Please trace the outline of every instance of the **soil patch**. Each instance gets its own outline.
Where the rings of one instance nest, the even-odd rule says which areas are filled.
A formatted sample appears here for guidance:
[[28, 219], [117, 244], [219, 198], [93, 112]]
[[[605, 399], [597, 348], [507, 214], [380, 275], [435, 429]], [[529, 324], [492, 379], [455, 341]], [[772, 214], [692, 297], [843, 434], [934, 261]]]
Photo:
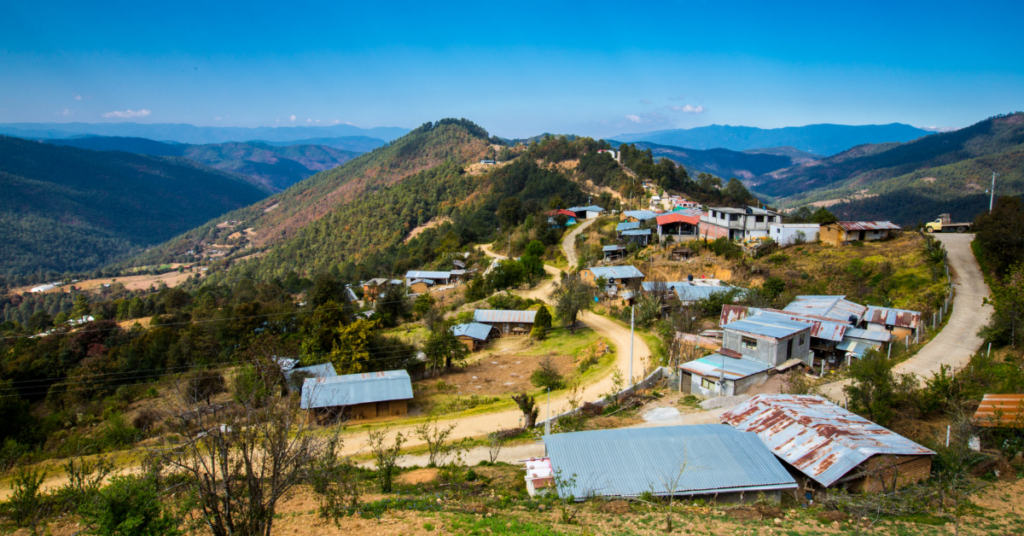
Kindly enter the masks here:
[[396, 478], [396, 483], [408, 485], [414, 485], [428, 483], [432, 482], [437, 479], [439, 472], [437, 468], [426, 468], [414, 470], [409, 472], [403, 473]]
[[[504, 351], [499, 351], [482, 356], [477, 361], [437, 379], [431, 379], [420, 383], [428, 389], [433, 390], [440, 381], [446, 383], [452, 394], [471, 395], [502, 395], [535, 389], [530, 382], [530, 376], [538, 367], [540, 362], [547, 356], [533, 355], [519, 355], [509, 348]], [[574, 366], [574, 356], [559, 355], [552, 353], [548, 354], [561, 374], [568, 375]]]

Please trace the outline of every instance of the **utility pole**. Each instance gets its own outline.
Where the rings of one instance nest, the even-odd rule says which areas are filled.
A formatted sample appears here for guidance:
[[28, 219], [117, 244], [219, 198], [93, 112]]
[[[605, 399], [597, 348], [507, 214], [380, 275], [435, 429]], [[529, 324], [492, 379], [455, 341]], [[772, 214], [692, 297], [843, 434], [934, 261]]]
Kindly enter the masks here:
[[994, 193], [995, 179], [999, 174], [993, 172], [990, 193], [990, 201], [989, 212], [991, 213], [993, 209], [994, 201]]
[[547, 392], [547, 416], [545, 424], [545, 436], [550, 435], [550, 422], [551, 424], [550, 417], [550, 387], [548, 387]]
[[633, 346], [634, 326], [635, 310], [635, 306], [631, 305], [631, 322], [630, 355], [630, 367], [629, 371], [630, 379], [630, 385], [631, 389], [634, 385], [633, 374]]

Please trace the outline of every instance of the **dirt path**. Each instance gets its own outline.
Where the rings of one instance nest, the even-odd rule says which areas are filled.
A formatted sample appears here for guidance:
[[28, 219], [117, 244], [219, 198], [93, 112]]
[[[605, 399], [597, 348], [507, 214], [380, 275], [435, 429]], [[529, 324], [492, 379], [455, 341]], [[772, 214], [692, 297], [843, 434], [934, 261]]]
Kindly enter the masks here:
[[[914, 356], [894, 367], [894, 372], [903, 374], [914, 373], [923, 381], [939, 371], [942, 364], [955, 369], [963, 367], [984, 342], [977, 334], [982, 327], [988, 324], [993, 311], [990, 305], [982, 306], [982, 299], [989, 296], [989, 291], [970, 246], [974, 234], [938, 234], [937, 238], [943, 243], [948, 253], [948, 260], [955, 291], [951, 316], [945, 328]], [[846, 400], [843, 388], [851, 381], [846, 380], [825, 385], [822, 393], [836, 401]]]
[[589, 219], [585, 220], [563, 238], [562, 245], [563, 252], [568, 262], [570, 269], [575, 267], [577, 264], [577, 258], [575, 244], [576, 237], [585, 229], [594, 223], [597, 219]]
[[[561, 275], [561, 271], [554, 267], [545, 264], [544, 269], [546, 273], [551, 275], [552, 279], [546, 280], [536, 287], [532, 289], [523, 291], [517, 291], [516, 294], [522, 297], [530, 299], [538, 299], [550, 304], [549, 297]], [[507, 256], [495, 253], [491, 245], [480, 245], [479, 248], [486, 255], [493, 258], [502, 259], [506, 259]]]

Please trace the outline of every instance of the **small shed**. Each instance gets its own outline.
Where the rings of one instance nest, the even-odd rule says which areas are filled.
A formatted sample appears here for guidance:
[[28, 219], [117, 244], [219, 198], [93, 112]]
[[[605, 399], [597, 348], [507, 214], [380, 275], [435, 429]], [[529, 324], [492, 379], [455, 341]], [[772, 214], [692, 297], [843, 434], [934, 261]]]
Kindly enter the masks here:
[[636, 243], [640, 245], [646, 246], [649, 242], [652, 233], [650, 229], [634, 229], [621, 232], [621, 237], [627, 241]]
[[658, 214], [650, 210], [627, 210], [622, 213], [622, 217], [625, 221], [632, 222], [639, 222], [657, 219]]
[[603, 253], [605, 261], [612, 261], [622, 259], [625, 255], [627, 247], [620, 245], [607, 245], [602, 248]]
[[598, 217], [605, 212], [604, 208], [594, 205], [588, 205], [590, 206], [576, 207], [571, 207], [567, 210], [576, 214], [577, 219], [589, 219]]
[[337, 377], [336, 371], [330, 362], [302, 367], [290, 367], [286, 369], [286, 361], [296, 361], [294, 360], [279, 360], [287, 384], [290, 390], [300, 391], [304, 382], [307, 378], [316, 378]]
[[435, 281], [431, 279], [414, 279], [409, 282], [409, 288], [413, 293], [418, 294], [422, 294], [428, 292], [431, 288], [435, 286]]
[[723, 325], [723, 346], [727, 349], [735, 351], [747, 357], [775, 367], [793, 358], [800, 359], [809, 365], [812, 365], [813, 354], [810, 349], [810, 337], [811, 325], [783, 318], [754, 316]]
[[867, 241], [882, 240], [900, 231], [900, 226], [888, 221], [863, 221], [859, 222], [843, 221], [820, 226], [820, 241], [837, 246], [856, 241]]
[[417, 271], [408, 271], [405, 276], [405, 282], [407, 286], [411, 286], [415, 280], [430, 280], [435, 284], [446, 285], [450, 283], [451, 275], [449, 271]]
[[336, 418], [369, 419], [382, 417], [407, 415], [408, 410], [407, 403], [413, 396], [410, 376], [404, 369], [378, 372], [353, 374], [332, 377], [308, 378], [303, 382], [300, 407], [311, 411], [310, 418], [320, 418], [325, 417]]
[[616, 227], [616, 232], [620, 234], [625, 231], [640, 229], [641, 223], [637, 221], [625, 221], [617, 224]]
[[489, 325], [497, 328], [500, 336], [529, 334], [532, 329], [537, 311], [496, 310], [484, 309], [476, 309], [474, 312], [474, 322]]
[[863, 318], [864, 327], [868, 330], [875, 331], [890, 331], [895, 339], [902, 339], [907, 336], [915, 336], [921, 322], [921, 312], [875, 306], [868, 306], [867, 311]]
[[592, 285], [596, 285], [597, 279], [604, 277], [608, 286], [613, 286], [620, 290], [624, 289], [628, 286], [633, 285], [638, 288], [645, 277], [643, 273], [635, 267], [631, 265], [623, 266], [595, 267], [586, 268], [580, 271], [580, 277], [583, 282]]
[[762, 385], [767, 379], [769, 370], [773, 368], [765, 363], [749, 359], [736, 352], [724, 348], [718, 352], [678, 366], [681, 372], [679, 387], [681, 392], [702, 396], [707, 398], [738, 395], [747, 391], [750, 387]]
[[565, 497], [570, 495], [580, 500], [590, 497], [636, 497], [649, 492], [656, 496], [670, 496], [700, 498], [722, 502], [753, 502], [762, 497], [779, 500], [782, 491], [796, 489], [795, 480], [755, 435], [741, 432], [725, 425], [705, 424], [698, 425], [602, 430], [546, 435], [543, 439], [554, 475], [564, 475], [554, 483], [559, 495]]
[[798, 243], [811, 242], [815, 242], [819, 239], [820, 224], [791, 224], [773, 223], [769, 225], [769, 237], [775, 242], [781, 246], [790, 246]]
[[805, 489], [843, 487], [851, 491], [880, 492], [890, 483], [902, 486], [918, 482], [929, 475], [934, 452], [906, 438], [834, 404], [823, 397], [811, 395], [757, 395], [720, 416], [721, 420], [741, 431], [754, 433], [770, 450], [799, 476]]
[[494, 338], [500, 337], [500, 333], [497, 328], [492, 325], [474, 322], [455, 325], [451, 328], [454, 335], [468, 347], [470, 351], [477, 351], [488, 342]]

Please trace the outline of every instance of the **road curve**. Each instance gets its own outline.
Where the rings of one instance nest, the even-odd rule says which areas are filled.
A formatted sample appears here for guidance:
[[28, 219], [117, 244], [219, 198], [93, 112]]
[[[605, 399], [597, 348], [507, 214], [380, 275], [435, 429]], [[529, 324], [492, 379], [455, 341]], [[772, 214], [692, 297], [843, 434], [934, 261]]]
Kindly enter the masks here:
[[[937, 238], [943, 243], [948, 253], [947, 258], [955, 291], [950, 319], [944, 329], [927, 344], [914, 356], [894, 367], [894, 372], [902, 374], [912, 373], [917, 375], [922, 382], [940, 370], [943, 365], [955, 369], [962, 368], [969, 360], [971, 356], [981, 348], [983, 341], [978, 335], [979, 330], [989, 323], [993, 310], [992, 305], [983, 305], [983, 301], [990, 293], [970, 246], [974, 234], [936, 234]], [[836, 401], [845, 400], [844, 386], [850, 384], [849, 380], [827, 384], [823, 389], [823, 394]]]
[[562, 242], [562, 250], [568, 262], [569, 270], [576, 268], [578, 256], [576, 255], [575, 242], [576, 237], [585, 229], [598, 220], [594, 219], [586, 219], [570, 232], [565, 235]]

